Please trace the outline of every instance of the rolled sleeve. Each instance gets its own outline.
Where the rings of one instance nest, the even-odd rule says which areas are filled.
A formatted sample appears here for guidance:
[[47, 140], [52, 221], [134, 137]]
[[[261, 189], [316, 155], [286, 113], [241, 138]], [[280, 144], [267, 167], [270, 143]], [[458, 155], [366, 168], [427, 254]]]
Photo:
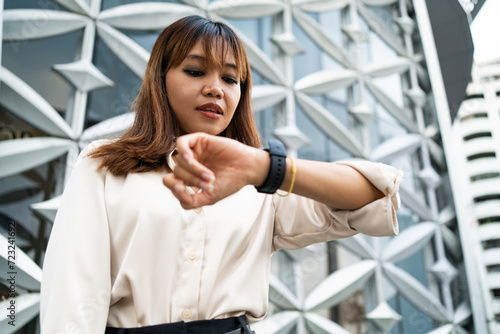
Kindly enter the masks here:
[[[343, 213], [352, 228], [361, 233], [372, 236], [388, 236], [398, 234], [399, 228], [396, 213], [401, 204], [399, 193], [399, 187], [403, 177], [403, 172], [391, 166], [380, 163], [375, 163], [367, 161], [347, 161], [338, 163], [352, 167], [359, 172], [379, 190], [386, 196], [368, 204], [357, 210], [347, 211]], [[335, 211], [331, 213], [335, 216]]]
[[372, 236], [385, 236], [396, 235], [399, 231], [396, 213], [400, 206], [399, 185], [402, 179], [402, 172], [393, 167], [384, 164], [365, 161], [339, 162], [351, 167], [359, 172], [386, 196], [368, 204], [357, 210], [339, 210], [307, 198], [295, 195], [282, 198], [275, 195], [275, 206], [276, 214], [273, 239], [273, 250], [302, 248], [314, 243], [323, 242], [348, 237], [360, 233]]

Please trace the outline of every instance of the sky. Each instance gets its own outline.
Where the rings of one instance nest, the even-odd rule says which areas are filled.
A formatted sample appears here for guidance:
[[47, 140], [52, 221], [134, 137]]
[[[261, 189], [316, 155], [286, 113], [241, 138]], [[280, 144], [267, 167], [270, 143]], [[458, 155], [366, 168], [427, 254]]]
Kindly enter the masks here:
[[489, 62], [495, 60], [500, 61], [500, 0], [487, 0], [472, 23], [471, 26], [471, 31], [475, 49], [474, 54], [474, 59], [476, 63], [480, 64]]

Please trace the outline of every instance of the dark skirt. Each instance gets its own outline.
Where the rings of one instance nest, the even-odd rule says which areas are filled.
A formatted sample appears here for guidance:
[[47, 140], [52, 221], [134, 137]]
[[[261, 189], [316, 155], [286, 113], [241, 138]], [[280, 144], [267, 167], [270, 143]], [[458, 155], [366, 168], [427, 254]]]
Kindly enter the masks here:
[[133, 328], [122, 328], [106, 327], [105, 334], [241, 334], [251, 334], [256, 332], [250, 330], [250, 327], [247, 323], [246, 318], [243, 314], [243, 316], [224, 319], [206, 320], [187, 322], [180, 322], [164, 324]]

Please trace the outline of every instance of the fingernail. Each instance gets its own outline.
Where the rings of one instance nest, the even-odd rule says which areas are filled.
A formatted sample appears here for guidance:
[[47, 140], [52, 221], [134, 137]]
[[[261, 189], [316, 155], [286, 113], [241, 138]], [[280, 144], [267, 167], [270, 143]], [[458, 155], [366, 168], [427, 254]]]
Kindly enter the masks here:
[[187, 162], [190, 166], [193, 162], [193, 160], [189, 154], [185, 153], [184, 152], [183, 157]]
[[204, 190], [210, 193], [212, 193], [214, 190], [214, 185], [210, 183], [202, 182], [201, 181], [200, 187]]
[[208, 182], [213, 184], [215, 181], [215, 177], [212, 175], [208, 173], [204, 172], [205, 173], [202, 173], [201, 177]]
[[174, 191], [180, 193], [184, 191], [184, 187], [180, 184], [176, 184], [174, 187]]

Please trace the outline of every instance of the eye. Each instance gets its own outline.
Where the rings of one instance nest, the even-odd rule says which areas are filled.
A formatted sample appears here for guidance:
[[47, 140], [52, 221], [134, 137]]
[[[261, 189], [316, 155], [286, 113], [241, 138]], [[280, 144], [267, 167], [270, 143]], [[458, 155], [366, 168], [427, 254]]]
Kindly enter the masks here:
[[223, 80], [228, 83], [234, 85], [238, 84], [238, 80], [232, 77], [224, 77]]
[[186, 69], [184, 69], [184, 72], [189, 75], [195, 77], [199, 77], [204, 75], [204, 72], [196, 70]]

